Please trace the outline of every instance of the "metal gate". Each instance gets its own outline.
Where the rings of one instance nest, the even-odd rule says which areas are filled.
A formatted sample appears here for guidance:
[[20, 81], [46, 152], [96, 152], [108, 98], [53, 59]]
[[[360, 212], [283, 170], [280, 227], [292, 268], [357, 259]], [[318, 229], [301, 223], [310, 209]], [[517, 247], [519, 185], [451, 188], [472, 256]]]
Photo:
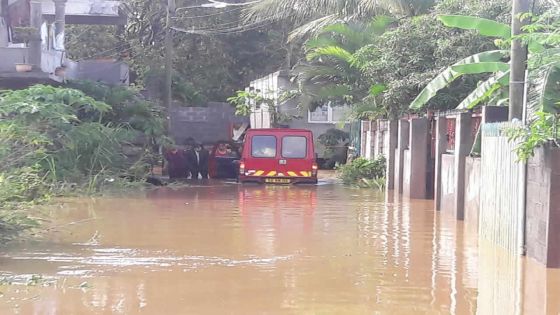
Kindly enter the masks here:
[[515, 254], [522, 255], [524, 244], [524, 232], [525, 216], [524, 212], [525, 194], [524, 184], [525, 180], [525, 168], [523, 163], [517, 162], [517, 157], [514, 151], [516, 144], [509, 141], [504, 132], [509, 128], [516, 127], [520, 125], [509, 123], [484, 124], [482, 132], [481, 183], [481, 198], [479, 222], [480, 236], [506, 249]]

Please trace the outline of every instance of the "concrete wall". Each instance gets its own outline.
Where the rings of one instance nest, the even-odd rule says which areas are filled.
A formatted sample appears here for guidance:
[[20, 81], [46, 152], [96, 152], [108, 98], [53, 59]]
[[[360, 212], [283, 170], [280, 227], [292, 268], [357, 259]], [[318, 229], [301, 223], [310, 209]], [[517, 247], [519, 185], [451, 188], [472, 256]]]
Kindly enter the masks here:
[[56, 69], [62, 65], [64, 51], [50, 50], [43, 50], [42, 53], [41, 64], [41, 68], [43, 72], [51, 74], [55, 72]]
[[85, 61], [75, 62], [67, 61], [66, 79], [97, 81], [112, 85], [129, 85], [129, 68], [127, 64], [123, 62], [113, 61], [91, 60], [83, 60]]
[[404, 171], [404, 181], [403, 196], [413, 199], [426, 199], [427, 197], [428, 154], [429, 154], [428, 148], [429, 122], [427, 118], [414, 118], [410, 120], [409, 135], [409, 150], [405, 157], [405, 165], [408, 172]]
[[527, 255], [548, 267], [555, 268], [560, 268], [560, 149], [540, 148], [536, 152], [534, 157], [529, 161], [527, 169], [526, 229], [526, 239]]
[[[361, 121], [361, 137], [362, 141], [361, 146], [361, 156], [367, 159], [373, 160], [383, 156], [389, 160], [391, 150], [394, 151], [397, 139], [397, 127], [394, 126], [393, 140], [391, 138], [391, 134], [389, 132], [389, 121], [385, 120], [378, 120], [374, 121]], [[390, 145], [392, 141], [393, 146]]]
[[194, 138], [197, 142], [206, 143], [211, 143], [222, 140], [231, 140], [231, 128], [232, 124], [237, 124], [249, 121], [247, 119], [235, 116], [235, 110], [230, 104], [224, 103], [209, 103], [207, 107], [183, 107], [175, 104], [171, 112], [171, 133], [174, 140], [179, 144], [183, 144], [188, 137]]
[[399, 120], [397, 124], [397, 147], [395, 150], [395, 152], [394, 183], [395, 181], [394, 189], [396, 194], [402, 194], [404, 190], [404, 171], [405, 165], [408, 165], [410, 163], [405, 163], [405, 150], [409, 149], [410, 124], [408, 120]]
[[465, 213], [464, 220], [466, 224], [474, 229], [478, 228], [480, 201], [481, 177], [481, 164], [480, 158], [467, 157], [466, 161], [465, 180]]
[[441, 170], [442, 174], [441, 179], [441, 211], [444, 212], [453, 213], [455, 197], [455, 170], [454, 172], [455, 156], [452, 154], [442, 154], [442, 161]]
[[411, 151], [408, 149], [402, 153], [403, 155], [402, 183], [403, 183], [402, 187], [402, 194], [405, 196], [410, 196], [411, 180]]
[[388, 127], [387, 136], [385, 140], [387, 144], [386, 149], [386, 190], [395, 190], [395, 180], [396, 156], [396, 151], [398, 143], [398, 122], [394, 120], [388, 122]]
[[2, 47], [0, 50], [0, 72], [15, 72], [15, 63], [24, 63], [24, 60], [28, 61], [28, 48], [12, 48]]

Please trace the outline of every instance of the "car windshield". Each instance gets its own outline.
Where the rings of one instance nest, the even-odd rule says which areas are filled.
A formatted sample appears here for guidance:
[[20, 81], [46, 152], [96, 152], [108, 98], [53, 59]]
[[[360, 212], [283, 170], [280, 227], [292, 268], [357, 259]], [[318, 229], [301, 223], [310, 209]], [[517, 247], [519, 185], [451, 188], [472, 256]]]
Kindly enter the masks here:
[[285, 136], [282, 140], [282, 156], [285, 158], [305, 158], [307, 155], [307, 138], [300, 136]]
[[276, 155], [276, 136], [253, 136], [251, 145], [252, 151], [252, 156], [259, 158], [274, 158]]

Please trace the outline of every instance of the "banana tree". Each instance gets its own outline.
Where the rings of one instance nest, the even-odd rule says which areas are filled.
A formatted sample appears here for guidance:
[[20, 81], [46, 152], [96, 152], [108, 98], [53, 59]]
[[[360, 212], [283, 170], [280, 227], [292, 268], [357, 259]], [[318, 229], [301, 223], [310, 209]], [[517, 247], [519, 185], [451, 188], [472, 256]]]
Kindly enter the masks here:
[[[454, 81], [463, 75], [487, 73], [494, 73], [489, 79], [483, 82], [460, 104], [458, 108], [471, 108], [477, 105], [483, 100], [497, 90], [509, 84], [509, 64], [504, 61], [509, 55], [509, 50], [494, 50], [479, 53], [461, 60], [445, 69], [425, 87], [410, 105], [410, 108], [417, 110], [422, 108], [441, 90], [447, 87]], [[441, 15], [437, 17], [445, 26], [469, 30], [474, 30], [485, 36], [495, 37], [502, 41], [507, 41], [511, 39], [511, 29], [508, 25], [491, 20], [477, 17], [454, 15]]]
[[[528, 105], [528, 112], [530, 117], [539, 111], [556, 112], [558, 107], [556, 103], [560, 100], [560, 60], [558, 56], [560, 43], [558, 27], [548, 27], [542, 22], [538, 21], [526, 27], [527, 34], [522, 39], [527, 42], [529, 47], [530, 85]], [[497, 92], [508, 86], [510, 77], [509, 64], [502, 61], [509, 55], [507, 50], [496, 51], [480, 53], [464, 59], [447, 68], [428, 84], [411, 104], [409, 108], [418, 109], [424, 107], [431, 98], [440, 90], [446, 87], [461, 75], [488, 73], [492, 74], [488, 79], [480, 83], [456, 108], [461, 109], [471, 109], [488, 99]], [[511, 28], [507, 25], [491, 20], [468, 16], [448, 15], [443, 15], [438, 17], [446, 26], [469, 30], [476, 30], [482, 35], [496, 37], [500, 41], [507, 42], [511, 40]], [[551, 19], [545, 17], [546, 23]], [[501, 58], [497, 59], [501, 53]]]

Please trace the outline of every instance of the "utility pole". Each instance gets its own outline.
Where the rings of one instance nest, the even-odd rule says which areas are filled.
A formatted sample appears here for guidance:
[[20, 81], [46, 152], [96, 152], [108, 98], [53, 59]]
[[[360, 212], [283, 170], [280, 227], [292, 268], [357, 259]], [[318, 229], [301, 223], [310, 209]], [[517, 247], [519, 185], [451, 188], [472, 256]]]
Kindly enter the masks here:
[[[527, 46], [520, 39], [514, 39], [512, 42], [511, 49], [509, 97], [510, 106], [509, 107], [509, 120], [517, 119], [521, 120], [523, 116], [524, 97], [526, 77], [527, 57], [528, 53]], [[525, 13], [531, 12], [531, 8], [532, 0], [513, 0], [512, 9], [512, 34], [514, 37], [522, 33], [522, 27], [527, 24], [527, 19], [522, 20], [521, 15]]]
[[171, 132], [171, 119], [172, 99], [173, 101], [172, 92], [172, 84], [173, 62], [173, 36], [172, 21], [175, 15], [176, 7], [175, 0], [167, 0], [166, 30], [165, 37], [165, 85], [164, 102], [167, 109], [168, 117], [168, 132]]

